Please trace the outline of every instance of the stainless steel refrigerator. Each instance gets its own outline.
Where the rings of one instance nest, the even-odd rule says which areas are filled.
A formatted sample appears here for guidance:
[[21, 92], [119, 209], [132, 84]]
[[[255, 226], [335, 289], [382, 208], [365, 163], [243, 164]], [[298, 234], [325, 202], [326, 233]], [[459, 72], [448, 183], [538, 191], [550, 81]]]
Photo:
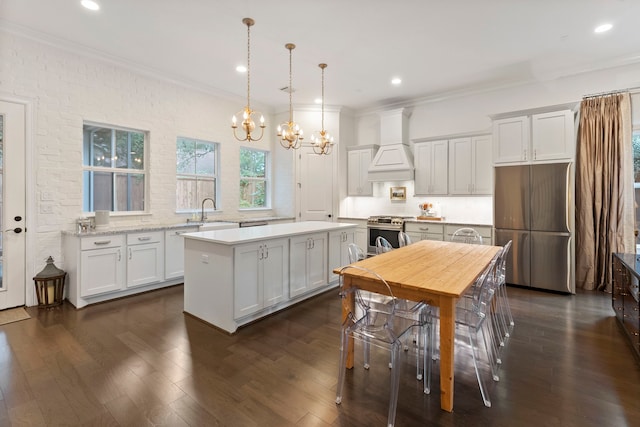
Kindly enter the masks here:
[[507, 283], [568, 293], [575, 293], [575, 270], [574, 253], [575, 249], [574, 226], [574, 174], [572, 162], [528, 165], [496, 167], [494, 185], [494, 217], [496, 244], [503, 245], [510, 240], [514, 240], [507, 262]]

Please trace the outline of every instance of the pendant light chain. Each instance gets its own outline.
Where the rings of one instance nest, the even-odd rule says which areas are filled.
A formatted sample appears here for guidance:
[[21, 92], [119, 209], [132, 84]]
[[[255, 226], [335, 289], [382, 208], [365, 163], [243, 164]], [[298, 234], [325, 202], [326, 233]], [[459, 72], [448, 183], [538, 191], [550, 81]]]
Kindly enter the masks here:
[[250, 111], [250, 25], [247, 25], [247, 107]]
[[326, 66], [326, 65], [323, 67], [321, 67], [322, 73], [322, 77], [321, 104], [321, 129], [324, 133], [324, 70]]
[[289, 97], [290, 111], [289, 122], [293, 123], [292, 102], [292, 48], [289, 48]]

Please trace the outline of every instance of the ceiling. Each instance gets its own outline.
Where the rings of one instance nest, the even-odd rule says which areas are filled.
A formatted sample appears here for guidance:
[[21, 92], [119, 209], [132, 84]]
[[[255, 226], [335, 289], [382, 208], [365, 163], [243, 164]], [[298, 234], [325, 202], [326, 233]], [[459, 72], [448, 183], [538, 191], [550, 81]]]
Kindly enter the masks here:
[[[0, 28], [132, 67], [140, 71], [187, 84], [223, 96], [246, 97], [246, 75], [235, 71], [237, 65], [246, 64], [247, 29], [241, 21], [246, 16], [257, 21], [251, 30], [251, 101], [278, 108], [288, 105], [288, 92], [280, 90], [289, 84], [289, 51], [283, 46], [290, 42], [298, 46], [293, 51], [293, 104], [311, 105], [321, 92], [321, 72], [318, 64], [325, 61], [325, 105], [345, 106], [357, 110], [387, 106], [534, 81], [543, 81], [593, 70], [640, 62], [640, 0], [626, 0], [305, 0], [234, 1], [222, 0], [98, 0], [102, 9], [94, 13], [80, 6], [80, 0], [0, 0]], [[603, 34], [595, 34], [592, 29], [604, 22], [613, 23], [613, 30]], [[401, 86], [390, 85], [391, 77], [402, 78]]]

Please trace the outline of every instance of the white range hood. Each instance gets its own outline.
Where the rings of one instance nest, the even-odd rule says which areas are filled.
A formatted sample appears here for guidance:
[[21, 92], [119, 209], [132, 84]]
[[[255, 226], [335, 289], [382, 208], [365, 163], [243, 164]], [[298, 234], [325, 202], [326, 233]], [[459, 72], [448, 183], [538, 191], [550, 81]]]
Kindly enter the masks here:
[[405, 181], [414, 179], [414, 172], [413, 157], [409, 147], [408, 138], [408, 120], [409, 116], [404, 109], [392, 110], [380, 113], [380, 147], [369, 166], [368, 173], [368, 181]]

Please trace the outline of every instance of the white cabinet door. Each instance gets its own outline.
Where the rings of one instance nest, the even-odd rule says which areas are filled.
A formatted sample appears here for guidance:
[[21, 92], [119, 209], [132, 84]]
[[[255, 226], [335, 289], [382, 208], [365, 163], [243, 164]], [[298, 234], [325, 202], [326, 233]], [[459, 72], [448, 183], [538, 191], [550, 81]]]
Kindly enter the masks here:
[[82, 250], [80, 258], [80, 297], [86, 297], [116, 291], [123, 289], [125, 284], [124, 251], [124, 245], [117, 245], [98, 249]]
[[234, 318], [240, 318], [259, 311], [263, 308], [263, 297], [262, 276], [262, 244], [252, 243], [251, 244], [241, 245], [234, 248]]
[[371, 148], [355, 149], [351, 149], [348, 153], [347, 159], [348, 175], [348, 183], [347, 188], [348, 192], [348, 196], [371, 196], [373, 193], [372, 183], [368, 181], [368, 169], [373, 157], [375, 148]]
[[461, 138], [455, 139], [449, 141], [449, 194], [472, 194], [472, 143], [471, 138]]
[[442, 140], [440, 141], [431, 141], [414, 144], [415, 180], [415, 195], [446, 195], [448, 190], [448, 140]]
[[574, 125], [573, 112], [569, 110], [560, 111], [531, 115], [533, 161], [538, 162], [562, 159], [572, 159], [575, 155], [575, 130]]
[[493, 163], [518, 163], [525, 162], [530, 160], [530, 153], [528, 152], [530, 144], [529, 116], [520, 116], [516, 117], [503, 119], [493, 121]]
[[185, 233], [198, 231], [198, 227], [176, 230], [165, 230], [165, 249], [164, 253], [165, 257], [164, 266], [164, 276], [166, 280], [184, 276], [184, 239], [182, 235]]
[[127, 287], [129, 288], [163, 281], [164, 277], [164, 233], [159, 231], [158, 232], [138, 233], [127, 235]]
[[491, 135], [475, 136], [472, 140], [472, 193], [479, 195], [489, 195], [493, 193], [493, 177], [492, 152], [492, 140]]
[[461, 195], [468, 194], [492, 194], [493, 174], [491, 154], [491, 136], [487, 135], [480, 135], [471, 137], [455, 139], [449, 141], [449, 193]]
[[291, 298], [295, 297], [327, 284], [328, 246], [328, 233], [318, 233], [310, 235], [303, 235], [290, 238], [290, 279], [289, 292]]
[[355, 230], [350, 230], [348, 231], [334, 231], [329, 233], [329, 269], [328, 267], [329, 281], [333, 283], [338, 280], [338, 275], [332, 273], [334, 269], [350, 264], [349, 260], [348, 247], [349, 243], [355, 243]]
[[287, 290], [288, 278], [289, 246], [288, 239], [278, 239], [276, 240], [270, 240], [264, 243], [263, 248], [262, 271], [263, 303], [264, 308], [272, 306], [280, 302], [288, 299], [288, 294]]
[[240, 245], [234, 248], [234, 318], [238, 319], [274, 305], [288, 299], [287, 289], [289, 264], [289, 239], [275, 239], [263, 242]]

